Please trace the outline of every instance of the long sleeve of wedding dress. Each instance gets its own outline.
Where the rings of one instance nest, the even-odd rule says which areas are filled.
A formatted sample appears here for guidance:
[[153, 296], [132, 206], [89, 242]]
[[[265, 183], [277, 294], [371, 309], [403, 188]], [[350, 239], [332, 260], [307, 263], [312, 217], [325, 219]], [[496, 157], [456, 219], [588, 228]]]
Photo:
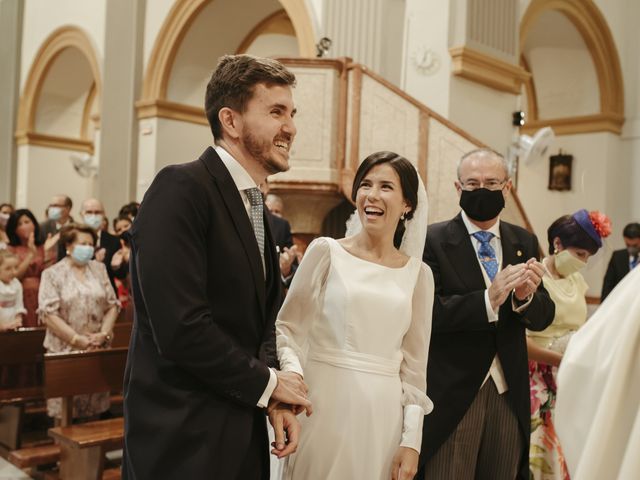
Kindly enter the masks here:
[[434, 285], [433, 275], [430, 268], [423, 263], [420, 270], [414, 291], [412, 305], [412, 319], [409, 329], [405, 335], [402, 344], [403, 359], [400, 369], [403, 393], [402, 398], [404, 418], [402, 436], [400, 445], [412, 448], [420, 452], [424, 416], [433, 410], [433, 404], [426, 394], [426, 370], [431, 331], [431, 320], [433, 303]]
[[279, 363], [282, 371], [292, 371], [304, 376], [302, 365], [305, 363], [305, 353], [310, 330], [314, 322], [321, 312], [325, 291], [324, 286], [330, 265], [330, 253], [328, 241], [323, 238], [318, 238], [311, 243], [306, 250], [304, 258], [296, 272], [295, 276], [279, 314], [276, 324], [276, 340]]

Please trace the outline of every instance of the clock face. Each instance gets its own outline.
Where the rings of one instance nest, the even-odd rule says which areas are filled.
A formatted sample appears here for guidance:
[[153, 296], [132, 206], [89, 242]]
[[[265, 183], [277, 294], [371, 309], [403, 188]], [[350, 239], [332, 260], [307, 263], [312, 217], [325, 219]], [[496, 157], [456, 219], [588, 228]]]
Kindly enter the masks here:
[[416, 49], [413, 55], [413, 62], [416, 69], [421, 73], [427, 75], [433, 74], [440, 68], [440, 58], [436, 53], [425, 46], [423, 46]]

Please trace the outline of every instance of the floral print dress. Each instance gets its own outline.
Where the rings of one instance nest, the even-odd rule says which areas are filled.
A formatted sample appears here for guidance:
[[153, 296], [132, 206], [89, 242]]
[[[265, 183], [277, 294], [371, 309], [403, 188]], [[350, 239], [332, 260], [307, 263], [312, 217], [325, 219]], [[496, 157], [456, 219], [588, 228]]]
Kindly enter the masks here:
[[[569, 480], [569, 474], [554, 424], [554, 415], [557, 387], [556, 383], [557, 367], [529, 360], [531, 413], [530, 478], [534, 480]], [[528, 336], [541, 347], [563, 353], [573, 333], [586, 322], [587, 310], [585, 295], [588, 287], [580, 273], [575, 273], [565, 278], [555, 279], [546, 274], [543, 278], [544, 284], [556, 306], [556, 314], [552, 324], [542, 332], [528, 332]]]
[[[86, 266], [83, 279], [77, 275], [71, 259], [66, 258], [42, 272], [39, 296], [39, 312], [41, 322], [46, 315], [56, 315], [64, 321], [80, 335], [100, 332], [105, 313], [115, 305], [119, 308], [119, 304], [103, 263], [91, 260]], [[109, 409], [109, 391], [95, 394], [74, 396], [73, 418], [91, 417]], [[48, 353], [67, 353], [79, 350], [54, 334], [48, 327], [43, 344]], [[61, 413], [61, 399], [49, 399], [47, 403], [48, 414], [53, 417], [59, 417]]]

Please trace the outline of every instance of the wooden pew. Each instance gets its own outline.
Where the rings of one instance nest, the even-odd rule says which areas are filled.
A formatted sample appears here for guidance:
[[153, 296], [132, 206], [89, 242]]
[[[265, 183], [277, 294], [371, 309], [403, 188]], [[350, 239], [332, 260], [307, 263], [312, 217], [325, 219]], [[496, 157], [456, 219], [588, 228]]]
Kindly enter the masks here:
[[57, 440], [60, 446], [60, 476], [64, 479], [102, 479], [103, 473], [104, 453], [110, 449], [122, 448], [124, 435], [124, 422], [122, 418], [76, 425], [71, 425], [74, 395], [87, 394], [103, 391], [121, 392], [127, 356], [127, 348], [113, 348], [102, 350], [64, 354], [47, 354], [45, 358], [44, 393], [47, 398], [62, 397], [62, 409], [61, 426], [49, 430], [50, 436]]
[[30, 366], [36, 373], [35, 384], [26, 386], [20, 385], [14, 386], [10, 385], [0, 389], [0, 449], [5, 453], [10, 450], [20, 448], [21, 444], [20, 436], [25, 402], [42, 398], [41, 374], [40, 370], [44, 353], [43, 343], [45, 328], [30, 328], [17, 331], [4, 332], [0, 334], [0, 368], [5, 369], [19, 368], [23, 366]]
[[13, 451], [9, 455], [9, 461], [20, 468], [28, 468], [42, 463], [42, 459], [60, 458], [60, 476], [64, 479], [99, 479], [104, 475], [112, 477], [114, 472], [103, 472], [103, 464], [104, 452], [122, 446], [124, 425], [123, 418], [76, 425], [71, 425], [74, 395], [88, 394], [103, 391], [121, 392], [128, 348], [113, 348], [110, 349], [60, 354], [45, 354], [44, 359], [44, 398], [62, 397], [62, 411], [61, 426], [49, 430], [50, 435], [59, 442], [59, 445], [38, 447]]

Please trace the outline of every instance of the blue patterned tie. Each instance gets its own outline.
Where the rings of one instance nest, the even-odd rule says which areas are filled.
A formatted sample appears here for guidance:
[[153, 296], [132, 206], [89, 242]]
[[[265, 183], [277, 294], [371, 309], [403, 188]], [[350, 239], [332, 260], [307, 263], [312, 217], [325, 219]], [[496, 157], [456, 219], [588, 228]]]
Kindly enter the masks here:
[[479, 231], [472, 234], [480, 244], [477, 252], [479, 259], [491, 281], [493, 281], [498, 271], [498, 266], [495, 251], [490, 244], [491, 239], [495, 236], [493, 233], [485, 231]]
[[637, 266], [640, 264], [640, 256], [636, 255], [630, 262], [630, 270], [632, 270]]

